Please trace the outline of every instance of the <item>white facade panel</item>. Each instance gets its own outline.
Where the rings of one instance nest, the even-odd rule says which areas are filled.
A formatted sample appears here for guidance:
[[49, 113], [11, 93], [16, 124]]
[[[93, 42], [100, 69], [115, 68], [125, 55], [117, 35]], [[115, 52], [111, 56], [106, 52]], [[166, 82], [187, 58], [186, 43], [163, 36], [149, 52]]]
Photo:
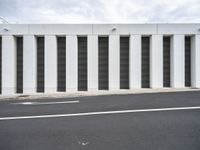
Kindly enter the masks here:
[[171, 39], [171, 57], [171, 86], [174, 88], [183, 88], [185, 85], [185, 36], [183, 35], [174, 35]]
[[109, 38], [109, 90], [115, 90], [119, 89], [120, 83], [120, 56], [119, 39], [120, 39], [118, 35], [110, 35]]
[[150, 87], [153, 88], [162, 88], [163, 86], [163, 36], [161, 35], [152, 35], [151, 38], [150, 55]]
[[23, 37], [23, 71], [23, 90], [24, 94], [27, 94], [36, 93], [37, 77], [37, 61], [36, 63], [37, 58], [36, 41], [36, 40], [35, 36], [30, 35], [26, 35], [24, 36]]
[[0, 24], [0, 34], [5, 35], [24, 35], [29, 33], [28, 26], [29, 25], [23, 24]]
[[170, 34], [168, 35], [177, 34], [200, 34], [199, 30], [200, 24], [158, 24], [158, 29], [157, 27], [158, 33], [156, 34]]
[[77, 36], [66, 36], [66, 91], [77, 91], [78, 87], [78, 47]]
[[130, 85], [130, 89], [139, 88], [141, 88], [141, 35], [131, 35], [130, 38], [130, 54], [129, 58], [130, 76], [129, 75], [130, 81], [129, 79]]
[[15, 94], [16, 92], [16, 46], [15, 37], [13, 36], [2, 36], [2, 94], [5, 95]]
[[90, 24], [67, 24], [69, 25], [63, 24], [31, 24], [33, 25], [28, 25], [29, 27], [29, 33], [27, 34], [35, 34], [39, 35], [43, 34], [48, 35], [85, 35], [92, 34], [92, 25]]
[[45, 51], [44, 49], [45, 57], [45, 92], [48, 93], [52, 93], [57, 91], [57, 43], [56, 36], [54, 35], [51, 36], [47, 35], [45, 37]]
[[[3, 35], [28, 35], [26, 34], [33, 35], [89, 35], [93, 34], [98, 35], [119, 34], [123, 35], [132, 34], [141, 34], [145, 35], [146, 33], [147, 35], [158, 34], [200, 34], [199, 29], [200, 24], [188, 24], [181, 23], [177, 24], [0, 24], [0, 34]], [[112, 30], [115, 28], [117, 30]], [[8, 29], [9, 30], [4, 30], [4, 29]]]
[[98, 36], [96, 35], [89, 35], [88, 38], [88, 64], [87, 62], [88, 66], [88, 89], [89, 91], [98, 90]]
[[196, 88], [200, 88], [200, 35], [197, 35], [195, 36], [192, 37], [191, 47], [192, 45], [191, 52], [191, 58], [192, 56], [191, 63], [191, 83], [192, 87]]
[[146, 35], [153, 34], [157, 34], [157, 25], [155, 24], [96, 24], [94, 25], [93, 26], [93, 34], [103, 35], [112, 34], [119, 35], [136, 34], [148, 34]]

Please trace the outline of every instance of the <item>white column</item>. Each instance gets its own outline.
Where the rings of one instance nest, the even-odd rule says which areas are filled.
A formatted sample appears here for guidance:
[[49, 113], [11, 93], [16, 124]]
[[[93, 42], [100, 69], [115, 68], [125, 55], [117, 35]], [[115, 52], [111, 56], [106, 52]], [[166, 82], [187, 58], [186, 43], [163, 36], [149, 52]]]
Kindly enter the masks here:
[[150, 57], [150, 87], [153, 88], [162, 88], [163, 86], [163, 36], [161, 35], [153, 35], [151, 36], [151, 40]]
[[71, 36], [66, 36], [66, 90], [69, 91], [77, 91], [78, 87], [78, 49], [77, 36], [73, 35]]
[[57, 91], [57, 47], [56, 36], [52, 35], [45, 35], [45, 93], [53, 93]]
[[87, 61], [88, 65], [88, 79], [87, 77], [88, 83], [88, 90], [90, 91], [94, 90], [98, 90], [98, 36], [96, 35], [89, 35], [88, 38], [88, 63]]
[[27, 94], [36, 93], [37, 77], [37, 53], [36, 44], [36, 40], [35, 36], [31, 35], [27, 35], [23, 36], [23, 90], [24, 94]]
[[130, 85], [130, 89], [137, 88], [141, 88], [141, 35], [131, 35], [130, 38], [130, 56], [129, 60], [130, 74], [129, 79]]
[[200, 35], [196, 35], [192, 37], [192, 41], [191, 46], [192, 46], [191, 53], [191, 79], [192, 87], [196, 88], [200, 88]]
[[183, 88], [185, 85], [185, 50], [185, 46], [184, 41], [185, 43], [184, 36], [185, 35], [174, 35], [171, 39], [171, 57], [171, 86], [175, 88]]
[[4, 95], [8, 95], [16, 93], [16, 45], [14, 36], [2, 36], [2, 94]]
[[119, 36], [117, 35], [110, 35], [109, 38], [109, 90], [115, 90], [119, 89], [120, 85], [120, 55], [119, 40]]

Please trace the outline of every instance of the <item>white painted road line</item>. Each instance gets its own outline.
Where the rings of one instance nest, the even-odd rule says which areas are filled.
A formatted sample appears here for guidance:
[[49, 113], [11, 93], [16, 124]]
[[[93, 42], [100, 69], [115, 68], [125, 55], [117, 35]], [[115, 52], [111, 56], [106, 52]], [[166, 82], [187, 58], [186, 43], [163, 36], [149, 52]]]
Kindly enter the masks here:
[[65, 117], [82, 116], [100, 115], [113, 114], [118, 114], [131, 113], [148, 112], [154, 112], [169, 111], [186, 110], [195, 110], [200, 109], [200, 106], [197, 106], [193, 107], [180, 107], [164, 108], [148, 109], [144, 109], [128, 110], [111, 111], [95, 112], [80, 113], [68, 114], [62, 114], [46, 115], [29, 116], [7, 117], [4, 117], [0, 118], [0, 121], [11, 120], [29, 119], [31, 119], [46, 118], [50, 118]]
[[68, 104], [75, 103], [79, 103], [79, 101], [61, 101], [59, 102], [27, 102], [13, 103], [11, 104], [24, 105], [46, 105], [59, 104]]

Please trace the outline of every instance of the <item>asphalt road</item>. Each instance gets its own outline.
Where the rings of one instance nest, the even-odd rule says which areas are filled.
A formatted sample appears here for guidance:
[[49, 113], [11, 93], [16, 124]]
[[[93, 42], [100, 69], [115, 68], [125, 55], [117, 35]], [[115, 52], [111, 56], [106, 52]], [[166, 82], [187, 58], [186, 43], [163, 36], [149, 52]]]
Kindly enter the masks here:
[[[200, 109], [189, 109], [192, 107], [200, 107], [200, 92], [197, 91], [193, 92], [171, 93], [149, 94], [110, 96], [84, 97], [59, 99], [37, 100], [32, 100], [20, 101], [18, 100], [0, 101], [0, 150], [200, 150]], [[170, 108], [171, 110], [167, 111], [162, 108]], [[143, 110], [140, 112], [134, 112], [136, 110]], [[176, 108], [189, 108], [185, 109], [174, 109]], [[131, 110], [132, 112], [127, 112], [124, 110]], [[158, 108], [160, 111], [153, 111]], [[26, 118], [20, 118], [20, 117], [29, 116]], [[40, 118], [34, 118], [35, 115]], [[68, 104], [68, 101], [73, 102]]]

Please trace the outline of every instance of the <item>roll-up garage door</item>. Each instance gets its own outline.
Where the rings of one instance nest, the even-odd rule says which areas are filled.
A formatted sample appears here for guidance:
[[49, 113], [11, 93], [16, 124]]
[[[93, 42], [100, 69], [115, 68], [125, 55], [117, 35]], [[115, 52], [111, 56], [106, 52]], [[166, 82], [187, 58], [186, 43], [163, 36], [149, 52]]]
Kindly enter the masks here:
[[16, 84], [17, 88], [17, 93], [23, 93], [23, 37], [16, 37], [16, 41], [17, 55], [17, 86]]
[[44, 58], [45, 60], [44, 55], [44, 37], [37, 37], [37, 92], [44, 92]]
[[99, 56], [98, 60], [99, 64], [99, 75], [98, 73], [99, 79], [99, 90], [107, 90], [108, 88], [108, 41], [109, 43], [108, 37], [99, 37], [98, 40]]
[[120, 89], [129, 89], [129, 37], [120, 37]]
[[190, 87], [191, 85], [191, 38], [190, 36], [186, 36], [185, 39], [185, 85], [186, 87]]
[[148, 37], [142, 37], [142, 88], [149, 88], [150, 86], [150, 61], [149, 54], [150, 56], [150, 38]]
[[87, 91], [87, 37], [78, 37], [78, 90], [81, 91]]
[[163, 37], [163, 86], [166, 87], [170, 87], [170, 46], [171, 48], [170, 43], [170, 37]]
[[0, 37], [0, 93], [2, 93], [2, 37]]
[[58, 64], [57, 63], [58, 67], [58, 74], [57, 74], [58, 76], [57, 85], [58, 83], [57, 87], [57, 91], [66, 91], [66, 38], [64, 37], [57, 37], [57, 54], [58, 60], [57, 58]]

